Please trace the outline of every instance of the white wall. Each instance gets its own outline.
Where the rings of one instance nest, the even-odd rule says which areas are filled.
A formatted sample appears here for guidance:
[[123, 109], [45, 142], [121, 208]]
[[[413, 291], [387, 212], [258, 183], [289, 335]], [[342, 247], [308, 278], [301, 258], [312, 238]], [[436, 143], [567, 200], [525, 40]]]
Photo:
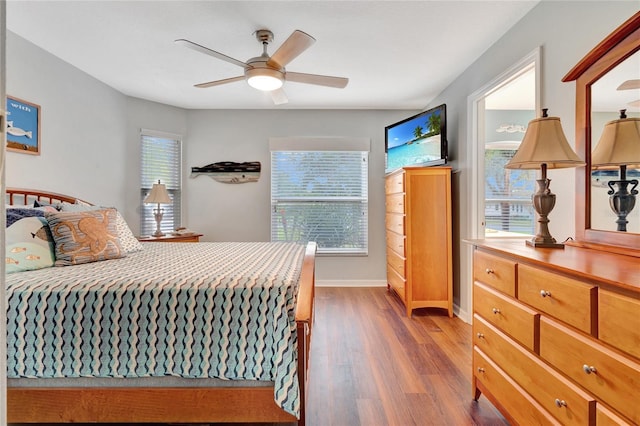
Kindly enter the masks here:
[[[454, 196], [459, 218], [453, 222], [458, 225], [454, 235], [458, 245], [454, 262], [457, 272], [454, 285], [454, 301], [468, 318], [471, 303], [469, 299], [471, 282], [470, 269], [470, 247], [460, 241], [471, 236], [471, 219], [469, 214], [472, 179], [471, 160], [467, 97], [503, 72], [537, 47], [542, 45], [542, 106], [549, 108], [550, 115], [560, 117], [566, 135], [571, 145], [575, 147], [575, 83], [561, 83], [562, 77], [600, 41], [637, 11], [638, 2], [634, 1], [587, 1], [583, 2], [567, 1], [542, 1], [535, 7], [434, 100], [429, 105], [447, 103], [450, 155], [454, 168], [460, 172], [454, 177]], [[557, 203], [550, 216], [550, 231], [555, 238], [561, 241], [574, 235], [574, 183], [575, 171], [571, 169], [549, 171], [549, 177], [552, 181], [551, 188], [557, 196]]]
[[[139, 216], [141, 207], [139, 187], [140, 181], [140, 133], [141, 129], [153, 130], [183, 136], [183, 146], [186, 146], [188, 133], [187, 128], [187, 110], [136, 98], [128, 97], [126, 112], [126, 137], [125, 156], [122, 160], [125, 167], [125, 181], [128, 182], [124, 196], [125, 203], [122, 207], [121, 211], [133, 232], [138, 236], [140, 228]], [[188, 201], [190, 192], [185, 190], [183, 195]], [[186, 215], [188, 211], [186, 207], [183, 211]]]
[[6, 186], [41, 189], [78, 196], [83, 199], [121, 208], [124, 203], [123, 195], [128, 184], [126, 179], [125, 154], [126, 121], [127, 105], [125, 96], [11, 32], [7, 32], [7, 94], [40, 105], [41, 121], [41, 154], [36, 156], [12, 152], [6, 154]]
[[[138, 131], [145, 128], [184, 135], [185, 225], [205, 234], [205, 240], [267, 240], [269, 236], [269, 163], [268, 138], [272, 136], [362, 136], [371, 138], [370, 175], [369, 257], [319, 258], [318, 280], [340, 280], [385, 281], [383, 167], [384, 159], [384, 126], [415, 113], [411, 111], [350, 110], [346, 111], [312, 110], [185, 110], [127, 97], [12, 33], [7, 33], [7, 93], [42, 106], [42, 155], [34, 156], [10, 152], [6, 159], [6, 181], [9, 186], [34, 187], [73, 194], [88, 200], [118, 207], [136, 232], [138, 209]], [[565, 73], [604, 37], [637, 10], [637, 1], [595, 1], [577, 2], [543, 1], [483, 55], [428, 106], [447, 103], [450, 155], [454, 169], [455, 240], [458, 244], [454, 261], [456, 304], [465, 309], [469, 307], [468, 292], [470, 277], [468, 273], [469, 249], [458, 241], [469, 236], [470, 157], [467, 142], [467, 97], [538, 46], [542, 46], [542, 104], [550, 109], [551, 114], [560, 117], [570, 142], [574, 140], [574, 85], [560, 82]], [[224, 185], [204, 176], [188, 179], [190, 167], [226, 160], [263, 162], [262, 179], [256, 184]], [[554, 170], [549, 173], [559, 201], [551, 215], [551, 233], [559, 239], [573, 235], [573, 170]]]
[[268, 141], [269, 137], [314, 136], [332, 136], [365, 137], [371, 139], [371, 150], [369, 158], [369, 257], [319, 257], [317, 263], [317, 280], [358, 280], [368, 283], [378, 284], [386, 282], [386, 273], [384, 219], [384, 127], [416, 113], [416, 111], [337, 110], [201, 110], [188, 112], [189, 137], [184, 147], [185, 164], [187, 176], [192, 166], [201, 166], [220, 161], [260, 161], [262, 165], [261, 176], [257, 183], [234, 184], [222, 184], [206, 176], [185, 179], [184, 186], [189, 195], [187, 202], [187, 226], [205, 234], [203, 239], [209, 241], [268, 241], [270, 237], [270, 156]]
[[[371, 139], [369, 182], [369, 257], [323, 257], [318, 260], [317, 275], [319, 280], [350, 280], [376, 284], [384, 283], [386, 275], [384, 228], [384, 126], [412, 115], [418, 111], [330, 110], [187, 110], [125, 96], [9, 31], [7, 55], [7, 80], [8, 94], [41, 105], [41, 156], [35, 156], [11, 152], [7, 154], [7, 185], [42, 189], [74, 195], [89, 201], [119, 208], [135, 234], [139, 229], [139, 133], [141, 128], [183, 135], [184, 225], [204, 234], [204, 241], [267, 241], [270, 237], [269, 178], [270, 156], [267, 138], [275, 136], [344, 136], [367, 137]], [[227, 160], [236, 161], [260, 161], [263, 167], [260, 182], [240, 185], [221, 184], [207, 177], [189, 178], [191, 167]]]
[[[6, 377], [7, 366], [6, 323], [6, 315], [7, 303], [5, 281], [5, 264], [0, 265], [0, 425], [6, 425], [6, 386], [7, 382]], [[6, 67], [6, 2], [0, 2], [0, 99], [5, 99]], [[0, 189], [4, 191], [5, 185], [5, 149], [0, 152], [0, 179], [2, 179]], [[0, 235], [0, 259], [5, 257], [5, 235], [3, 231]], [[4, 203], [0, 209], [0, 226], [3, 230], [6, 226], [5, 219]], [[5, 125], [6, 119], [4, 112], [0, 112], [0, 124]], [[6, 143], [5, 132], [0, 138], [0, 144], [4, 145]]]

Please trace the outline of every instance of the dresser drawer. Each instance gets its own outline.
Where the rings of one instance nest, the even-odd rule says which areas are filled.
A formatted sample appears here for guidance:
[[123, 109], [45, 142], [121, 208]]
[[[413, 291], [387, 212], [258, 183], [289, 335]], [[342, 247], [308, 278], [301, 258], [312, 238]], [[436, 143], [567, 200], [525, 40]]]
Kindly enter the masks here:
[[621, 417], [611, 411], [607, 408], [601, 404], [597, 404], [596, 415], [596, 426], [632, 426], [631, 424]]
[[404, 173], [397, 173], [392, 175], [387, 176], [385, 180], [385, 193], [388, 194], [404, 192]]
[[404, 214], [404, 193], [395, 194], [387, 195], [386, 200], [386, 212], [399, 213]]
[[405, 271], [405, 258], [401, 256], [393, 250], [387, 247], [387, 262], [388, 266], [392, 267], [400, 276], [404, 277], [406, 276]]
[[396, 213], [386, 213], [385, 219], [386, 229], [394, 232], [398, 234], [405, 235], [405, 215]]
[[393, 232], [387, 231], [386, 236], [388, 249], [390, 249], [394, 251], [403, 257], [406, 255], [405, 248], [405, 236], [401, 234], [397, 234]]
[[552, 415], [564, 424], [594, 425], [597, 405], [595, 399], [567, 380], [561, 375], [476, 314], [474, 318], [473, 327], [474, 344], [496, 363], [499, 367], [532, 396]]
[[473, 370], [475, 379], [481, 383], [483, 387], [489, 388], [492, 395], [509, 414], [516, 423], [523, 425], [560, 425], [561, 423], [555, 419], [548, 413], [529, 395], [516, 383], [510, 378], [493, 362], [481, 351], [476, 347], [474, 347], [473, 356]]
[[512, 261], [492, 255], [477, 250], [474, 252], [473, 267], [474, 281], [480, 281], [500, 291], [513, 297], [516, 296], [515, 290], [516, 280], [516, 263]]
[[480, 315], [532, 351], [538, 351], [539, 314], [515, 300], [507, 297], [476, 281], [473, 290], [473, 301], [474, 311]]
[[518, 299], [534, 307], [539, 310], [565, 322], [585, 332], [595, 336], [597, 332], [597, 287], [564, 276], [525, 265], [519, 264], [518, 269], [518, 279], [517, 285]]
[[598, 335], [599, 339], [613, 346], [640, 359], [640, 300], [621, 295], [608, 291], [600, 289], [598, 299]]
[[393, 288], [403, 301], [405, 300], [405, 286], [406, 282], [405, 278], [401, 276], [392, 268], [387, 265], [387, 281], [389, 285]]
[[[540, 323], [540, 356], [607, 404], [616, 408], [620, 413], [629, 418], [632, 422], [640, 424], [640, 406], [639, 402], [640, 376], [640, 364], [628, 357], [623, 356], [605, 347], [594, 339], [583, 335], [542, 315]], [[589, 371], [592, 366], [595, 371]]]

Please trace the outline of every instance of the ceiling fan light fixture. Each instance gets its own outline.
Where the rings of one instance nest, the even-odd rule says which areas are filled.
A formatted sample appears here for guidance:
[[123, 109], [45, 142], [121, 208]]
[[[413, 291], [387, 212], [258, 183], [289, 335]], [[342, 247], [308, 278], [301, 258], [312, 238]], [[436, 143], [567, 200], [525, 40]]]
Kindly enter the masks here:
[[277, 70], [264, 68], [258, 68], [256, 69], [252, 69], [246, 70], [245, 75], [250, 86], [261, 91], [272, 91], [281, 88], [284, 82], [284, 78], [283, 73]]

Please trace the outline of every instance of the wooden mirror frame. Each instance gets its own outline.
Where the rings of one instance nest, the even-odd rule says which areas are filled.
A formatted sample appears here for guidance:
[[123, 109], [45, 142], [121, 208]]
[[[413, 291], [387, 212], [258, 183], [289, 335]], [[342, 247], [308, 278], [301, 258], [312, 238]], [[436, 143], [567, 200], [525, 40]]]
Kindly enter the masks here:
[[591, 156], [592, 147], [591, 140], [591, 85], [616, 66], [640, 49], [640, 12], [637, 12], [586, 55], [562, 80], [563, 82], [576, 81], [576, 152], [586, 161], [586, 166], [577, 170], [576, 179], [576, 245], [636, 256], [640, 257], [640, 234], [591, 229], [591, 190], [590, 186]]

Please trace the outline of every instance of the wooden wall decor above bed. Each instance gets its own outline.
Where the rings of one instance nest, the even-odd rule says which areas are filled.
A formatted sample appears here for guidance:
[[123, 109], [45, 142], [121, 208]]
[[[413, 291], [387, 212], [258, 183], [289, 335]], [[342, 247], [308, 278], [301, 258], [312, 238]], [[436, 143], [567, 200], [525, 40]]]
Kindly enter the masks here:
[[[7, 387], [7, 422], [12, 423], [193, 423], [240, 422], [246, 423], [263, 422], [297, 422], [300, 426], [305, 424], [309, 354], [313, 317], [314, 299], [316, 243], [310, 242], [305, 248], [299, 280], [295, 309], [298, 383], [300, 391], [300, 421], [274, 403], [274, 386], [253, 387], [249, 386], [217, 387], [48, 387]], [[28, 204], [30, 200], [36, 199], [48, 202], [76, 202], [74, 197], [42, 191], [7, 189], [7, 197], [11, 204]]]

